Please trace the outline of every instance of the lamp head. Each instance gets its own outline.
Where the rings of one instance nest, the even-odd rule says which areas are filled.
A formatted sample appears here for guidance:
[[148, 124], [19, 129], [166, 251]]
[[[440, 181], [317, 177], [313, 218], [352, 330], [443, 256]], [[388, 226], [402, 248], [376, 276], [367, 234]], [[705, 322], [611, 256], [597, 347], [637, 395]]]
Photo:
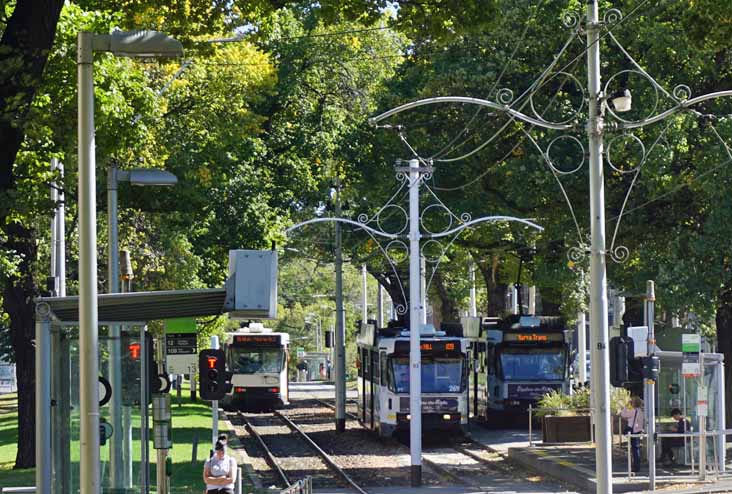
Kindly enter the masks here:
[[173, 174], [164, 170], [156, 169], [146, 169], [133, 169], [129, 171], [129, 181], [132, 185], [141, 186], [172, 186], [178, 183], [177, 177]]
[[122, 31], [116, 30], [111, 33], [111, 38], [110, 51], [117, 56], [140, 57], [179, 57], [183, 56], [183, 48], [180, 42], [173, 38], [157, 31]]
[[610, 100], [616, 112], [626, 112], [631, 110], [632, 103], [632, 99], [631, 92], [627, 89], [622, 89], [611, 95]]

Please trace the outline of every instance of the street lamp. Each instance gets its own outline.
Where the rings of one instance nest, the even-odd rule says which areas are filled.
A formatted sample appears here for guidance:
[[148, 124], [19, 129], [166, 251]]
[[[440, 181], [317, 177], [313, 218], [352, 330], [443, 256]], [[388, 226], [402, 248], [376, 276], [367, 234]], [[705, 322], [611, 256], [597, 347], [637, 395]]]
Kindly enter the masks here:
[[[168, 171], [156, 169], [145, 169], [119, 170], [114, 163], [109, 169], [107, 175], [108, 251], [108, 293], [118, 293], [120, 288], [119, 279], [118, 213], [118, 182], [128, 182], [136, 186], [171, 186], [177, 184], [177, 177]], [[114, 488], [128, 487], [131, 477], [131, 466], [132, 468], [130, 425], [126, 417], [122, 421], [122, 402], [120, 392], [114, 392], [110, 401], [110, 417], [113, 429], [117, 433], [112, 436], [110, 451], [110, 465], [111, 483]], [[120, 341], [121, 327], [113, 324], [110, 328], [110, 343], [109, 376], [113, 390], [120, 390], [122, 381], [121, 370], [121, 346]], [[123, 454], [124, 439], [127, 438], [127, 454]]]
[[[80, 442], [80, 494], [99, 494], [100, 488], [99, 410], [97, 385], [98, 375], [98, 334], [96, 228], [96, 184], [93, 69], [93, 52], [110, 52], [117, 56], [144, 57], [174, 57], [183, 55], [182, 45], [174, 39], [156, 31], [142, 31], [128, 32], [116, 31], [111, 34], [97, 34], [89, 32], [78, 32], [77, 44], [78, 94], [79, 226], [79, 336]], [[50, 486], [50, 478], [43, 478], [45, 471], [37, 470], [37, 486]]]

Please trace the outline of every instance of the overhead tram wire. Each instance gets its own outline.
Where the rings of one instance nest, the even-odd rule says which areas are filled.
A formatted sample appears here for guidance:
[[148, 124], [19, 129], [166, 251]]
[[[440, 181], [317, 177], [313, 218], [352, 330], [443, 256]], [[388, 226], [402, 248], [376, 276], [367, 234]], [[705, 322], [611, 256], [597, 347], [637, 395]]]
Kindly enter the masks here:
[[[513, 61], [520, 46], [522, 45], [530, 26], [530, 22], [535, 18], [545, 0], [539, 0], [533, 16], [526, 21], [524, 28], [519, 40], [515, 44], [514, 48], [509, 58], [504, 65], [499, 75], [487, 93], [489, 96], [493, 94], [507, 70], [509, 66]], [[482, 105], [476, 111], [472, 118], [465, 126], [462, 131], [457, 134], [453, 139], [440, 150], [430, 157], [430, 159], [438, 159], [456, 149], [453, 145], [462, 135], [466, 133], [483, 109]]]
[[[459, 161], [474, 154], [482, 149], [500, 135], [514, 119], [510, 117], [509, 121], [479, 146], [470, 152], [462, 156], [455, 158], [437, 160], [443, 162]], [[640, 8], [650, 1], [644, 0], [638, 6], [631, 11], [628, 15], [621, 18], [601, 34], [597, 42], [607, 36], [616, 28], [636, 14]], [[456, 187], [439, 187], [435, 186], [435, 190], [448, 191], [455, 191], [464, 189], [480, 180], [491, 171], [488, 169], [477, 177], [466, 183]], [[528, 95], [533, 95], [540, 86], [538, 82], [546, 80], [546, 76], [539, 78], [516, 99], [516, 103]], [[583, 51], [558, 71], [556, 73], [564, 72], [585, 55], [592, 45], [588, 45]], [[520, 144], [519, 142], [501, 161], [505, 160]], [[519, 108], [519, 110], [523, 109], [527, 103], [528, 99]], [[576, 31], [572, 37], [576, 36]]]
[[[612, 31], [626, 20], [631, 18], [648, 0], [645, 0], [626, 16], [621, 18], [603, 33], [599, 37], [597, 43], [601, 40], [612, 33]], [[515, 100], [514, 104], [522, 99], [526, 96], [532, 96], [546, 78], [546, 73], [541, 76]], [[468, 157], [483, 148], [497, 136], [495, 135], [469, 153], [456, 158], [438, 160], [445, 162], [459, 161]], [[585, 55], [592, 45], [592, 44], [585, 47], [583, 51], [556, 73], [563, 72]], [[519, 111], [525, 107], [526, 103], [525, 101], [520, 108], [519, 106]], [[577, 35], [577, 29], [573, 34], [572, 39]], [[505, 128], [505, 126], [496, 132], [502, 132]], [[560, 55], [566, 49], [564, 48], [560, 51]], [[467, 140], [459, 146], [460, 148]], [[511, 121], [515, 120], [512, 117]]]

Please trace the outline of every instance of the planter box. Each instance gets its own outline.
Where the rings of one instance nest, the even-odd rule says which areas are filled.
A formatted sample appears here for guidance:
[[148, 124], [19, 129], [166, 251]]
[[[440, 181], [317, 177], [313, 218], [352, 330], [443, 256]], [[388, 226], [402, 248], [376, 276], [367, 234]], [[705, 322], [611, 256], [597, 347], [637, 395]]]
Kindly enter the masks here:
[[544, 444], [553, 443], [580, 442], [591, 442], [591, 419], [589, 415], [582, 415], [578, 416], [543, 416], [542, 425], [543, 440]]

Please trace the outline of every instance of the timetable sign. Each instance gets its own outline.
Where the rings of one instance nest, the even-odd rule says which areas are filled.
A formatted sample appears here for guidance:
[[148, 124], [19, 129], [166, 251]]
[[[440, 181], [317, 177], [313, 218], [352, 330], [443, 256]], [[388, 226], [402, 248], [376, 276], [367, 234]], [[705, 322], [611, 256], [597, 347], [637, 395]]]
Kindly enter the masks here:
[[197, 335], [189, 333], [171, 333], [166, 335], [166, 353], [169, 355], [180, 355], [197, 354]]

